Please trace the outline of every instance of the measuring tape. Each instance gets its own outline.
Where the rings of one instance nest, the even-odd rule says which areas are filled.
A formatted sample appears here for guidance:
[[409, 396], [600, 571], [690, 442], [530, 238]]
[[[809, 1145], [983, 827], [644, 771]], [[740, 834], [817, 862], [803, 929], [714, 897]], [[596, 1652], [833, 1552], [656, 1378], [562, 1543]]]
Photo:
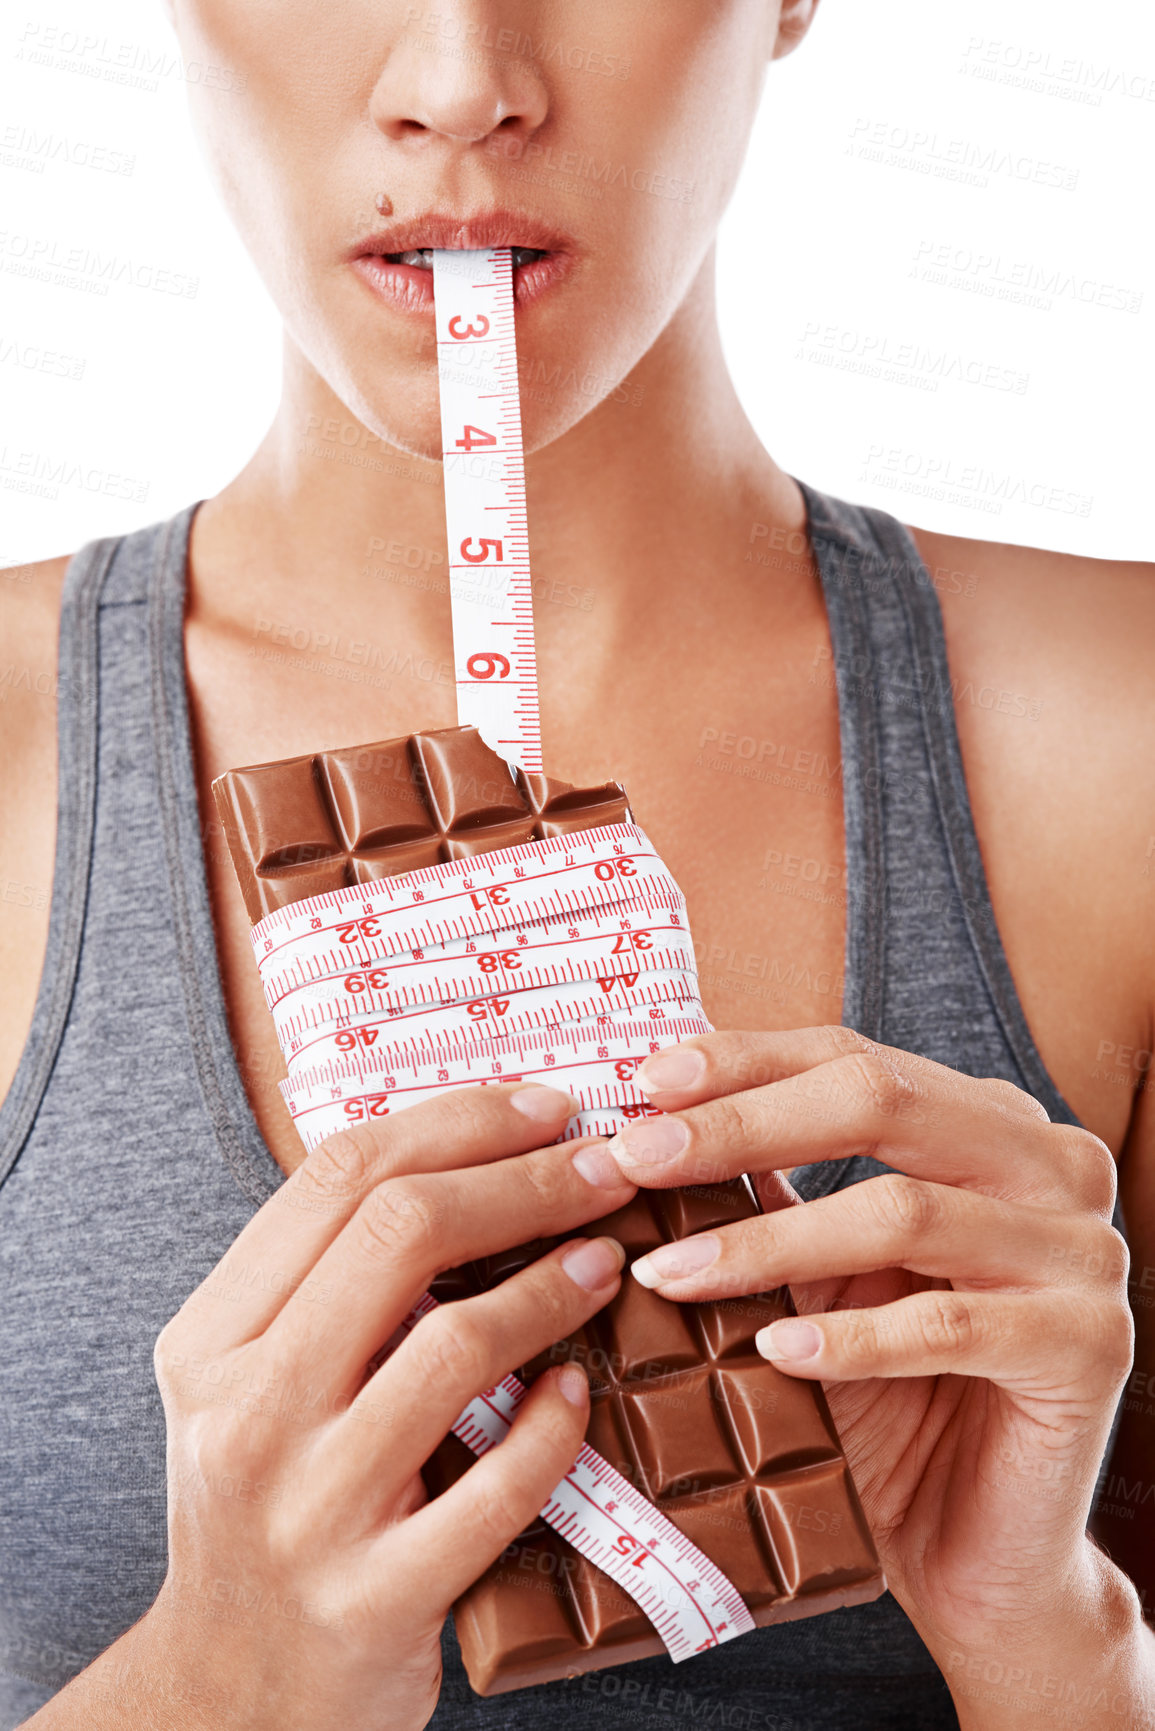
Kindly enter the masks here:
[[[701, 1006], [684, 898], [642, 830], [624, 823], [517, 846], [327, 893], [275, 910], [251, 929], [257, 963], [288, 1071], [280, 1090], [308, 1151], [333, 1134], [471, 1083], [540, 1082], [569, 1091], [581, 1105], [564, 1136], [612, 1135], [633, 1118], [656, 1113], [634, 1078], [646, 1056], [711, 1028]], [[509, 765], [540, 772], [542, 763], [510, 253], [496, 250], [433, 253], [450, 581], [459, 724], [471, 724]], [[636, 1600], [677, 1662], [755, 1627], [747, 1605], [717, 1566], [596, 1452], [585, 1445], [541, 1512], [544, 1519]], [[479, 1456], [505, 1438], [526, 1389], [512, 1375], [472, 1400], [451, 1427]], [[393, 1345], [438, 1303], [427, 1293], [405, 1319]]]
[[[726, 1576], [601, 1456], [584, 1443], [573, 1467], [556, 1486], [540, 1515], [580, 1552], [611, 1576], [641, 1607], [663, 1639], [675, 1663], [755, 1627], [748, 1608]], [[512, 1374], [471, 1401], [451, 1429], [479, 1457], [504, 1439], [527, 1390]], [[437, 1307], [437, 1301], [426, 1294], [407, 1319], [402, 1331], [407, 1334], [422, 1316]]]
[[497, 1034], [516, 1034], [555, 1025], [561, 1016], [577, 1020], [596, 1020], [609, 1024], [626, 1017], [633, 1020], [648, 1013], [653, 1018], [701, 1013], [700, 1002], [688, 996], [683, 972], [667, 970], [651, 974], [632, 986], [608, 980], [594, 994], [560, 1001], [554, 986], [513, 986], [504, 995], [489, 983], [468, 1001], [441, 1006], [394, 1010], [359, 1021], [357, 1028], [343, 1025], [305, 1031], [286, 1045], [286, 1054], [296, 1063], [341, 1062], [352, 1053], [394, 1043], [435, 1052], [442, 1047], [463, 1045]]
[[450, 584], [459, 723], [475, 725], [488, 745], [509, 762], [530, 772], [542, 770], [539, 692], [533, 630], [532, 595], [514, 317], [512, 260], [509, 249], [457, 251], [435, 249], [433, 265]]
[[[544, 1083], [571, 1092], [581, 1105], [564, 1136], [612, 1135], [632, 1119], [656, 1112], [634, 1078], [646, 1056], [711, 1028], [700, 1005], [692, 944], [682, 895], [642, 831], [629, 824], [608, 826], [332, 892], [273, 912], [252, 929], [252, 942], [288, 1069], [281, 1092], [307, 1150], [342, 1129], [379, 1119], [463, 1085], [516, 1081]], [[716, 1565], [595, 1451], [584, 1445], [573, 1467], [553, 1492], [541, 1515], [580, 1552], [614, 1578], [643, 1609], [677, 1661], [755, 1626], [744, 1601]], [[525, 1389], [512, 1375], [468, 1404], [452, 1430], [478, 1454], [505, 1436]], [[437, 1302], [427, 1294], [405, 1320], [409, 1329]]]
[[351, 955], [365, 963], [450, 945], [516, 927], [600, 915], [626, 901], [670, 912], [673, 926], [684, 919], [685, 900], [645, 834], [632, 823], [621, 823], [458, 860], [310, 897], [274, 911], [252, 928], [251, 937], [264, 981], [272, 959], [279, 970], [291, 970], [300, 957], [332, 956], [332, 973], [341, 971], [341, 957]]

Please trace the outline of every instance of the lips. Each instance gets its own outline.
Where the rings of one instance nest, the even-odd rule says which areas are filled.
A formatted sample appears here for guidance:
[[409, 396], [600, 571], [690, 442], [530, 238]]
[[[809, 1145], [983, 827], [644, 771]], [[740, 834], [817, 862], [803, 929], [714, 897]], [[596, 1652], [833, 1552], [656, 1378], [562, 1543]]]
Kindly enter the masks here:
[[432, 250], [475, 250], [506, 246], [512, 252], [514, 298], [519, 308], [529, 305], [568, 274], [577, 250], [572, 238], [523, 213], [495, 212], [469, 219], [432, 213], [426, 216], [390, 224], [354, 245], [348, 259], [356, 272], [378, 297], [407, 312], [430, 313], [433, 305]]

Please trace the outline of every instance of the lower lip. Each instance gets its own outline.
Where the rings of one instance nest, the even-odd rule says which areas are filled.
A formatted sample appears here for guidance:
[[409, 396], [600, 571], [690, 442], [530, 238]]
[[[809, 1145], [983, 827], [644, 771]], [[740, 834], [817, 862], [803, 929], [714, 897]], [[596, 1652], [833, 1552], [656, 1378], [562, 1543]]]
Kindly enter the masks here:
[[[376, 295], [406, 312], [426, 314], [432, 311], [434, 300], [433, 271], [391, 262], [380, 255], [360, 255], [352, 261], [353, 267]], [[572, 261], [570, 254], [549, 252], [533, 262], [515, 267], [513, 277], [515, 305], [520, 309], [534, 303], [567, 275]]]

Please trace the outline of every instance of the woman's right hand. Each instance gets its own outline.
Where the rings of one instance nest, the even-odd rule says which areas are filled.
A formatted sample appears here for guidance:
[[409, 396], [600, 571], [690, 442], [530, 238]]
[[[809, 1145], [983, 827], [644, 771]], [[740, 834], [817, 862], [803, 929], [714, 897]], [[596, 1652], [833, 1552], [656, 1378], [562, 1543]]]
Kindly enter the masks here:
[[[126, 1668], [152, 1677], [157, 1717], [140, 1713], [135, 1723], [169, 1725], [164, 1708], [179, 1698], [181, 1726], [245, 1727], [245, 1731], [393, 1731], [422, 1726], [432, 1716], [441, 1682], [440, 1629], [453, 1602], [536, 1515], [573, 1462], [584, 1437], [589, 1401], [583, 1372], [572, 1364], [537, 1379], [504, 1443], [484, 1456], [435, 1501], [427, 1501], [419, 1470], [472, 1397], [583, 1323], [612, 1297], [619, 1285], [621, 1250], [611, 1239], [570, 1240], [486, 1294], [443, 1306], [426, 1316], [378, 1369], [370, 1366], [437, 1272], [538, 1238], [571, 1231], [622, 1205], [634, 1194], [601, 1142], [552, 1143], [574, 1109], [567, 1095], [513, 1084], [454, 1092], [377, 1124], [341, 1132], [318, 1147], [265, 1205], [164, 1330], [156, 1345], [155, 1363], [168, 1423], [169, 1572], [154, 1606], [124, 1641], [120, 1689], [96, 1691], [107, 1706], [122, 1695]], [[80, 1724], [63, 1709], [86, 1672], [32, 1721], [37, 1726]], [[122, 1723], [94, 1712], [86, 1723]]]

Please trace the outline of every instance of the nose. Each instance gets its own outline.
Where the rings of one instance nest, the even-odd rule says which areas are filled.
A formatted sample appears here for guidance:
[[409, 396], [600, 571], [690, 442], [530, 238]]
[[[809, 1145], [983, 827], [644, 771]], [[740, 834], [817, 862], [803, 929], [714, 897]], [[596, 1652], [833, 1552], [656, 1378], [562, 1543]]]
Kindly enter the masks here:
[[389, 51], [372, 94], [370, 112], [375, 126], [392, 141], [424, 146], [436, 138], [461, 146], [477, 145], [498, 132], [527, 139], [544, 123], [549, 105], [545, 86], [526, 54], [532, 43], [532, 7], [526, 29], [525, 9], [488, 0], [459, 0], [455, 5], [442, 0], [437, 7], [406, 5], [404, 24]]

